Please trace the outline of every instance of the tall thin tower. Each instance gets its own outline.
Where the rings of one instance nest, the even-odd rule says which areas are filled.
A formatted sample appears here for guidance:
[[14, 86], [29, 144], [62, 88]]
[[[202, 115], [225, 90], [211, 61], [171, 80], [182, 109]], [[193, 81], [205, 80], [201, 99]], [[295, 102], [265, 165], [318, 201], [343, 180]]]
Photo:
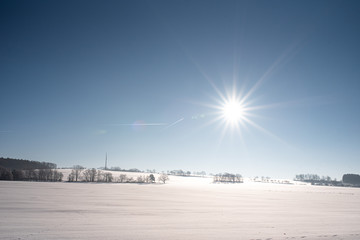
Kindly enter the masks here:
[[106, 152], [105, 165], [105, 170], [107, 170], [107, 154]]

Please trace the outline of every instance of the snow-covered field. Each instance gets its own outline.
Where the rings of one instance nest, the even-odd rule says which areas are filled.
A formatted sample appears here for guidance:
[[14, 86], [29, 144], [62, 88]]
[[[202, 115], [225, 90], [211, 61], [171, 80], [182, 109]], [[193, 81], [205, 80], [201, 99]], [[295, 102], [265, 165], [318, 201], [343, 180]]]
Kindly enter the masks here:
[[360, 189], [301, 185], [287, 185], [245, 182], [244, 184], [212, 184], [210, 178], [179, 177], [170, 177], [170, 181], [165, 184], [73, 183], [8, 182], [0, 181], [0, 239], [123, 239], [127, 240], [196, 239], [243, 239], [248, 240], [307, 239], [360, 239]]

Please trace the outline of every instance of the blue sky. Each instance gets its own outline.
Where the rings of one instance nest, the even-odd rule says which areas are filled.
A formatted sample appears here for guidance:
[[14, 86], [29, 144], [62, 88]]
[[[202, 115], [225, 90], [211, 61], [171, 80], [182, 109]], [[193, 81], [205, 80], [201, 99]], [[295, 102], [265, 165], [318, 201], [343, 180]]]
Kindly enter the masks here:
[[[250, 176], [292, 177], [299, 173], [315, 173], [339, 178], [345, 173], [360, 173], [360, 46], [360, 4], [356, 1], [0, 1], [0, 74], [1, 84], [0, 107], [0, 156], [53, 162], [62, 167], [80, 164], [89, 167], [102, 167], [107, 151], [110, 166], [130, 168], [166, 170], [183, 169], [194, 171], [203, 170], [214, 173], [228, 171]], [[227, 126], [223, 120], [213, 121], [222, 115], [213, 106], [220, 106], [221, 95], [233, 91], [234, 84], [240, 98], [251, 92], [245, 102], [249, 108], [247, 120], [237, 128]], [[147, 124], [162, 123], [157, 125], [133, 126], [134, 122]]]

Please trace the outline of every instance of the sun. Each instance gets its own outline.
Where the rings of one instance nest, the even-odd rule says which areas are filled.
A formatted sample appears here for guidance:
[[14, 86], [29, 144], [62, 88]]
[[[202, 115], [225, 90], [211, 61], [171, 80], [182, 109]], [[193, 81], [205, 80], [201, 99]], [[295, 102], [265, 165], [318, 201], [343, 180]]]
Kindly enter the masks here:
[[245, 109], [239, 101], [235, 100], [231, 99], [233, 100], [226, 101], [223, 106], [222, 109], [222, 116], [226, 122], [230, 123], [231, 124], [237, 124], [241, 122], [243, 120], [245, 112]]
[[225, 91], [220, 91], [213, 83], [212, 85], [218, 96], [213, 96], [214, 104], [205, 104], [205, 106], [215, 109], [212, 113], [215, 117], [210, 120], [207, 124], [219, 123], [218, 127], [222, 128], [221, 140], [228, 132], [231, 135], [235, 134], [241, 136], [243, 131], [248, 129], [248, 125], [256, 125], [250, 118], [255, 115], [251, 111], [255, 108], [251, 105], [252, 101], [249, 101], [249, 94], [243, 90], [238, 91], [235, 82], [232, 87], [225, 87]]
[[261, 109], [269, 107], [269, 105], [256, 105], [257, 99], [250, 98], [258, 86], [258, 84], [256, 84], [248, 90], [242, 85], [239, 90], [235, 80], [232, 85], [224, 85], [224, 89], [219, 89], [213, 82], [209, 80], [210, 83], [216, 93], [215, 96], [210, 95], [213, 101], [212, 103], [204, 103], [203, 106], [213, 109], [215, 110], [207, 113], [209, 116], [213, 116], [210, 120], [205, 123], [205, 126], [216, 124], [218, 129], [221, 129], [221, 135], [219, 142], [227, 135], [232, 136], [237, 136], [242, 139], [243, 135], [250, 130], [251, 126], [269, 135], [274, 135], [256, 123], [252, 118], [257, 118], [260, 116], [255, 112]]

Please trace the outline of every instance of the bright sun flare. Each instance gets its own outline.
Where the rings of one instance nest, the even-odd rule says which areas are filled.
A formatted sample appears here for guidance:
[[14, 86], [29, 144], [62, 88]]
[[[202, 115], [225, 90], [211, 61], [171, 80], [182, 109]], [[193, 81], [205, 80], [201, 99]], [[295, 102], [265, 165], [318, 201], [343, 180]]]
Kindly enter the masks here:
[[235, 82], [232, 87], [225, 88], [225, 91], [221, 91], [213, 84], [211, 84], [218, 95], [218, 97], [214, 97], [215, 104], [204, 104], [206, 106], [217, 110], [213, 113], [216, 117], [206, 124], [212, 124], [218, 122], [221, 127], [223, 128], [221, 136], [221, 140], [227, 132], [231, 134], [237, 134], [241, 137], [243, 130], [248, 130], [248, 124], [265, 132], [265, 130], [252, 121], [250, 117], [256, 116], [252, 111], [261, 107], [262, 106], [250, 106], [254, 102], [248, 100], [254, 88], [252, 88], [247, 92], [241, 91], [237, 91]]
[[225, 103], [222, 110], [223, 116], [225, 120], [226, 121], [230, 123], [235, 124], [239, 122], [243, 119], [244, 115], [244, 109], [240, 102], [233, 100], [232, 100]]

